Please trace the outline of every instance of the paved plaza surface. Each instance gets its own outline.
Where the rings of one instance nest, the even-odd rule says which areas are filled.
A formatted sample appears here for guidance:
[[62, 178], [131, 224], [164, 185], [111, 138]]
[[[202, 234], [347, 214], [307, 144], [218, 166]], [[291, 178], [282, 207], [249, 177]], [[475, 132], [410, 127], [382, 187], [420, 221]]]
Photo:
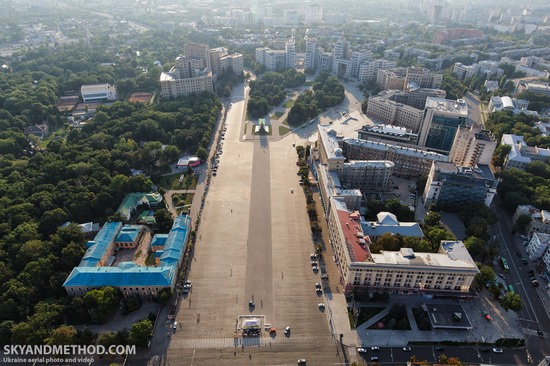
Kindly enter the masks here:
[[[172, 335], [168, 353], [168, 364], [209, 365], [242, 364], [244, 359], [252, 364], [295, 364], [298, 358], [306, 358], [313, 364], [346, 363], [345, 355], [332, 339], [324, 313], [319, 310], [318, 303], [323, 302], [323, 297], [316, 294], [314, 285], [321, 280], [311, 269], [309, 255], [313, 250], [304, 195], [299, 186], [296, 163], [297, 157], [293, 143], [304, 143], [299, 137], [293, 136], [277, 141], [270, 141], [262, 135], [241, 142], [244, 101], [234, 98], [227, 117], [227, 130], [217, 176], [212, 178], [204, 206], [189, 277], [193, 284], [192, 292], [181, 299], [177, 316], [178, 328]], [[261, 338], [236, 338], [237, 317], [248, 314], [256, 315], [277, 329], [276, 335], [263, 330]], [[292, 327], [289, 336], [283, 333], [285, 326]], [[255, 307], [248, 307], [253, 295]]]

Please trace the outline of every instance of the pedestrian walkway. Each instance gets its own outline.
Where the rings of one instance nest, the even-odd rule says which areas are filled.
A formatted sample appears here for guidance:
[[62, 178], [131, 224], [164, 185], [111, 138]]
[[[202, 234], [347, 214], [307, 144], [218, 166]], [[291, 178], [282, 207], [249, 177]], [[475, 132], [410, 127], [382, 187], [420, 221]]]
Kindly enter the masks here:
[[390, 306], [387, 306], [386, 308], [372, 317], [364, 323], [359, 326], [356, 328], [358, 332], [362, 331], [367, 329], [379, 321], [380, 319], [389, 314], [390, 308]]
[[415, 319], [413, 312], [411, 307], [406, 307], [408, 320], [412, 331], [418, 332], [419, 330], [418, 326]]

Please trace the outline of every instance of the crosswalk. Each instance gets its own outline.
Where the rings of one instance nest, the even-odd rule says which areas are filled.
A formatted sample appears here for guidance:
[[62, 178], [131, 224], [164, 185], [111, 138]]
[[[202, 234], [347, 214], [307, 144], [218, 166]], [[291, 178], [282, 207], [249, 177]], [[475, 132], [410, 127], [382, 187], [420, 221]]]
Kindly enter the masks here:
[[324, 342], [331, 343], [333, 338], [327, 337], [292, 337], [286, 338], [280, 337], [272, 338], [268, 336], [266, 337], [234, 338], [221, 338], [199, 339], [172, 339], [169, 348], [174, 350], [181, 349], [213, 349], [230, 348], [253, 347], [289, 346], [312, 347]]

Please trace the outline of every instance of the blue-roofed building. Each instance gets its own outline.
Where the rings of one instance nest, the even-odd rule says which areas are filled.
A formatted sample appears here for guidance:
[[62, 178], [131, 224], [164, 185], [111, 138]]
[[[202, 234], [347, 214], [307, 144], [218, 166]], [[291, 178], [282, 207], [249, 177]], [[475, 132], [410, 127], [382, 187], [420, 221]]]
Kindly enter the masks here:
[[131, 193], [127, 194], [122, 202], [116, 212], [127, 220], [129, 220], [131, 216], [134, 212], [138, 206], [143, 205], [141, 204], [147, 205], [151, 208], [156, 208], [162, 200], [162, 195], [158, 193], [147, 193]]
[[114, 248], [119, 242], [124, 243], [133, 239], [139, 241], [139, 237], [144, 231], [144, 227], [139, 225], [122, 226], [122, 223], [107, 223], [99, 232], [93, 241], [87, 243], [88, 249], [78, 267], [74, 268], [63, 285], [70, 296], [81, 296], [93, 289], [108, 286], [118, 288], [125, 295], [135, 294], [142, 296], [150, 296], [156, 294], [160, 289], [174, 287], [182, 257], [186, 248], [191, 219], [187, 216], [179, 216], [174, 221], [172, 228], [168, 234], [156, 234], [148, 247], [155, 248], [156, 266], [142, 266], [133, 262], [122, 262], [114, 266], [108, 266], [108, 259], [113, 256]]
[[100, 230], [92, 241], [88, 241], [86, 244], [87, 249], [78, 267], [92, 267], [105, 265], [113, 249], [114, 242], [119, 232], [122, 227], [122, 223], [118, 222], [108, 222]]
[[143, 235], [144, 231], [144, 225], [125, 225], [120, 231], [115, 241], [116, 245], [120, 248], [135, 248], [141, 239]]

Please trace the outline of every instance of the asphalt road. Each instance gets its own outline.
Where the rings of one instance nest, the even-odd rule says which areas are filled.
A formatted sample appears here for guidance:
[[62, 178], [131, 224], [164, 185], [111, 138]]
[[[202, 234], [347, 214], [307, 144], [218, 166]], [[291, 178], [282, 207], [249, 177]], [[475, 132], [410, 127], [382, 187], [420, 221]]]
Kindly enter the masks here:
[[419, 361], [438, 362], [439, 357], [442, 355], [449, 357], [456, 357], [464, 363], [477, 363], [507, 365], [522, 365], [527, 364], [527, 354], [525, 350], [519, 349], [510, 350], [508, 349], [503, 349], [503, 353], [495, 353], [491, 350], [483, 351], [481, 347], [450, 347], [444, 346], [442, 351], [436, 350], [435, 347], [427, 346], [411, 346], [411, 351], [407, 352], [403, 351], [402, 347], [383, 347], [378, 351], [373, 351], [368, 347], [367, 353], [359, 355], [363, 362], [369, 365], [373, 364], [370, 357], [378, 357], [379, 364], [390, 364], [388, 365], [401, 364], [409, 360], [413, 355]]
[[[532, 287], [527, 272], [528, 268], [534, 268], [533, 264], [523, 265], [519, 257], [516, 253], [518, 250], [524, 258], [528, 258], [518, 236], [513, 236], [510, 231], [512, 224], [511, 216], [506, 213], [501, 204], [500, 198], [496, 196], [492, 207], [498, 218], [498, 223], [493, 227], [492, 232], [501, 245], [501, 255], [506, 258], [510, 268], [509, 272], [505, 274], [507, 278], [507, 284], [512, 284], [516, 292], [520, 294], [524, 306], [519, 313], [521, 318], [519, 323], [523, 330], [524, 336], [527, 340], [527, 347], [532, 359], [537, 362], [546, 356], [550, 356], [550, 319], [545, 308], [546, 304], [543, 301], [536, 288]], [[541, 329], [545, 334], [545, 338], [539, 338], [535, 329]], [[503, 272], [500, 266], [497, 272]]]
[[468, 118], [471, 124], [472, 124], [479, 128], [483, 128], [483, 122], [481, 114], [481, 110], [479, 102], [477, 96], [469, 92], [464, 96], [468, 109]]

